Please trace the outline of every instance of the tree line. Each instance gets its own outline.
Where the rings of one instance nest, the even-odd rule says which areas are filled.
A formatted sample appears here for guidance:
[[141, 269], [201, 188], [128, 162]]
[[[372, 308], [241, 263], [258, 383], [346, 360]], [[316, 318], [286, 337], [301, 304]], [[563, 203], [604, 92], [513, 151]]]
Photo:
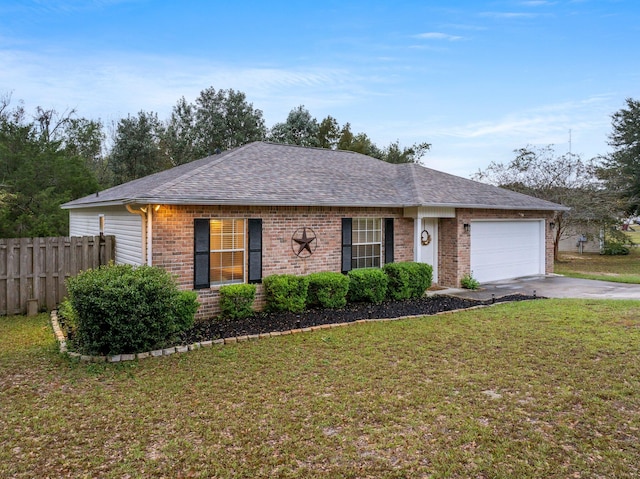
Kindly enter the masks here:
[[10, 93], [0, 96], [0, 237], [53, 236], [68, 234], [68, 215], [59, 205], [73, 199], [182, 164], [255, 141], [265, 141], [355, 151], [394, 163], [418, 162], [431, 146], [426, 142], [402, 148], [397, 141], [380, 148], [364, 133], [353, 133], [349, 122], [341, 126], [331, 115], [318, 122], [303, 105], [292, 109], [285, 121], [267, 129], [262, 111], [248, 102], [244, 93], [232, 89], [216, 90], [212, 87], [203, 90], [192, 104], [183, 97], [178, 100], [167, 119], [160, 119], [157, 113], [145, 110], [123, 118], [111, 125], [104, 125], [101, 121], [78, 116], [75, 110], [60, 112], [38, 106], [32, 114], [26, 113], [22, 100], [13, 105]]
[[[264, 140], [304, 146], [354, 151], [393, 163], [418, 163], [432, 146], [425, 142], [403, 147], [397, 141], [383, 147], [377, 146], [365, 132], [352, 132], [350, 123], [341, 124], [331, 115], [319, 121], [302, 105], [291, 110], [285, 120], [267, 128], [261, 111], [248, 102], [244, 93], [232, 89], [216, 90], [211, 87], [202, 91], [192, 104], [183, 97], [177, 101], [168, 118], [162, 119], [154, 112], [141, 111], [106, 126], [99, 120], [78, 117], [76, 110], [60, 112], [38, 106], [32, 114], [27, 114], [21, 101], [12, 106], [9, 94], [0, 97], [0, 237], [43, 236], [67, 235], [68, 231], [68, 213], [58, 207], [63, 203], [88, 194], [251, 142]], [[493, 162], [483, 171], [477, 171], [474, 179], [566, 205], [572, 208], [569, 212], [556, 212], [556, 248], [560, 238], [571, 226], [590, 222], [602, 225], [614, 225], [622, 216], [640, 213], [640, 102], [628, 97], [625, 107], [612, 114], [612, 131], [608, 137], [612, 153], [587, 160], [571, 153], [557, 153], [553, 145], [545, 147], [528, 146], [514, 151], [514, 160], [506, 164]]]
[[141, 111], [136, 115], [121, 119], [116, 127], [113, 147], [108, 156], [108, 166], [113, 176], [113, 183], [118, 184], [252, 142], [265, 140], [280, 143], [355, 151], [393, 163], [418, 162], [431, 146], [427, 142], [401, 148], [398, 141], [380, 149], [365, 133], [353, 133], [349, 122], [341, 126], [335, 118], [329, 116], [318, 122], [303, 105], [291, 110], [284, 122], [277, 123], [270, 129], [266, 128], [263, 113], [248, 102], [244, 93], [233, 90], [217, 90], [209, 88], [202, 91], [192, 104], [182, 97], [173, 108], [170, 117], [164, 121], [160, 120], [156, 113]]

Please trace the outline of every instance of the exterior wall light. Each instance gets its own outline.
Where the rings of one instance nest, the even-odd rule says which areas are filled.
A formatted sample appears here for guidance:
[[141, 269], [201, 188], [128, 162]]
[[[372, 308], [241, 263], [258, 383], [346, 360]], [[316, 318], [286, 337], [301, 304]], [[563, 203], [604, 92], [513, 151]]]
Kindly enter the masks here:
[[550, 230], [554, 230], [555, 228], [555, 224], [553, 221], [549, 223], [549, 226]]
[[463, 228], [465, 233], [470, 233], [470, 225], [469, 223], [465, 223], [464, 225], [463, 223]]

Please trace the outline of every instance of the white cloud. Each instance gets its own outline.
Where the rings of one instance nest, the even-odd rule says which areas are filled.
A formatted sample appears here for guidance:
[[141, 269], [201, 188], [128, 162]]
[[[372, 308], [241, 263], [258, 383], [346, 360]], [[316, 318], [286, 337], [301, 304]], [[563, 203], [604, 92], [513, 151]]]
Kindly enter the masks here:
[[439, 32], [426, 32], [420, 34], [414, 35], [414, 38], [432, 40], [436, 40], [457, 41], [463, 39], [463, 37]]
[[569, 129], [583, 130], [600, 129], [609, 125], [609, 118], [607, 112], [611, 111], [612, 95], [598, 95], [580, 100], [545, 105], [519, 112], [512, 112], [497, 119], [460, 124], [438, 129], [433, 133], [443, 136], [449, 136], [464, 139], [499, 138], [528, 138], [530, 143], [553, 143], [566, 137]]
[[87, 11], [98, 10], [111, 7], [111, 6], [126, 3], [138, 3], [142, 0], [43, 0], [29, 0], [17, 2], [15, 1], [4, 2], [0, 7], [0, 12], [5, 13], [11, 12], [14, 13], [18, 12], [22, 14], [37, 15], [66, 14]]
[[388, 82], [388, 79], [371, 76], [363, 77], [345, 69], [313, 67], [285, 68], [266, 66], [262, 67], [220, 64], [196, 58], [134, 55], [121, 52], [81, 57], [58, 51], [41, 54], [35, 54], [19, 50], [0, 50], [0, 93], [13, 93], [13, 100], [23, 99], [28, 112], [38, 105], [63, 111], [68, 108], [76, 108], [79, 115], [109, 121], [143, 110], [157, 112], [161, 118], [166, 117], [181, 96], [192, 102], [202, 90], [209, 87], [242, 91], [255, 108], [263, 110], [267, 124], [282, 120], [291, 109], [301, 104], [310, 109], [330, 110], [333, 106], [351, 104], [364, 97], [371, 98], [381, 95], [369, 86], [374, 84]]
[[540, 15], [534, 13], [518, 12], [483, 12], [479, 14], [482, 16], [494, 18], [499, 19], [506, 19], [527, 18], [535, 18]]
[[532, 7], [545, 6], [549, 6], [554, 5], [557, 3], [545, 0], [530, 0], [528, 1], [521, 1], [520, 4], [524, 6]]

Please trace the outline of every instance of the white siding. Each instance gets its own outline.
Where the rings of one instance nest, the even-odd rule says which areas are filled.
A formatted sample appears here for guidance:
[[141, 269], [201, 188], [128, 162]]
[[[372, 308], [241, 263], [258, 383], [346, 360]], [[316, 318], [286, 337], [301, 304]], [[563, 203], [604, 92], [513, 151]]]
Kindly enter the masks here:
[[145, 263], [143, 246], [144, 230], [142, 217], [128, 212], [125, 207], [107, 207], [103, 208], [69, 209], [70, 219], [70, 236], [94, 236], [100, 234], [100, 215], [104, 215], [105, 235], [112, 235], [116, 237], [116, 263], [140, 265]]

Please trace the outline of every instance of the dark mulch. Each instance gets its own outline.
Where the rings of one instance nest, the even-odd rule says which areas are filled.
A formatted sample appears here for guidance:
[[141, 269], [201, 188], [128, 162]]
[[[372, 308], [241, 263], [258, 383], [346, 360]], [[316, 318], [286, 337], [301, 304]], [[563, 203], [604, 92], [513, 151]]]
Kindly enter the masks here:
[[270, 313], [260, 312], [246, 319], [238, 320], [231, 320], [216, 318], [197, 322], [195, 326], [181, 336], [182, 343], [189, 344], [207, 340], [288, 330], [328, 324], [351, 322], [363, 319], [397, 318], [406, 316], [425, 315], [432, 315], [439, 312], [463, 309], [500, 302], [517, 301], [539, 299], [538, 297], [516, 294], [490, 300], [482, 301], [459, 298], [451, 296], [439, 295], [404, 301], [389, 301], [378, 304], [363, 303], [349, 304], [343, 309], [330, 310], [326, 309], [314, 309], [299, 313], [290, 313], [286, 312]]

